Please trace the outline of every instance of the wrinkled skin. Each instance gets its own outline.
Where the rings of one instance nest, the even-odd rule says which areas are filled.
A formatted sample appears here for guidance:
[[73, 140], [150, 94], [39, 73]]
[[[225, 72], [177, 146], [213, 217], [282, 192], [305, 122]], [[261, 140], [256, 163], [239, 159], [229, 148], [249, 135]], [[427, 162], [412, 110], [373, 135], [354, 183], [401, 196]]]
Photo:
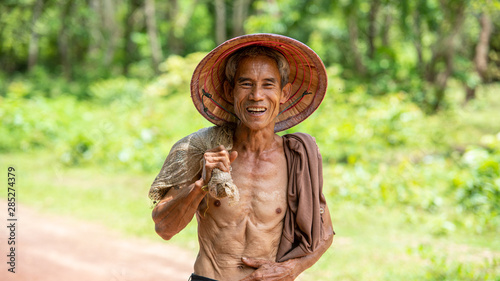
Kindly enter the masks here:
[[[279, 112], [279, 107], [287, 98], [290, 93], [290, 84], [281, 87], [278, 68], [271, 58], [261, 57], [242, 59], [235, 76], [235, 85], [224, 84], [225, 94], [233, 99], [236, 114], [239, 119], [233, 141], [233, 149], [230, 153], [222, 145], [205, 152], [203, 172], [188, 188], [171, 189], [153, 211], [153, 216], [158, 234], [165, 239], [169, 239], [184, 228], [195, 214], [198, 221], [198, 233], [200, 249], [194, 268], [196, 274], [222, 281], [229, 280], [294, 280], [300, 273], [314, 264], [331, 244], [333, 238], [324, 241], [316, 252], [304, 257], [280, 263], [275, 262], [277, 250], [281, 236], [286, 208], [287, 170], [282, 138], [274, 133], [275, 119]], [[208, 183], [214, 167], [228, 172], [231, 166], [233, 180], [240, 192], [240, 203], [234, 206], [229, 206], [226, 198], [217, 201], [200, 188]], [[328, 210], [325, 223], [331, 223]]]

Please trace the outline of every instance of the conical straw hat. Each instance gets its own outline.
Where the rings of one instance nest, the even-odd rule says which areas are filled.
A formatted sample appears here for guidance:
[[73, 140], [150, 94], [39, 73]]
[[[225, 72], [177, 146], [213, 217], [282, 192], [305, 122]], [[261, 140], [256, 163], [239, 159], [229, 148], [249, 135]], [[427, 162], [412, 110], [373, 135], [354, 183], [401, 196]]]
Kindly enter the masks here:
[[208, 120], [217, 125], [223, 125], [229, 123], [236, 123], [237, 119], [232, 101], [225, 98], [223, 87], [225, 79], [225, 68], [228, 58], [238, 49], [254, 45], [269, 47], [279, 51], [287, 60], [290, 67], [289, 81], [292, 85], [291, 94], [288, 100], [280, 106], [280, 114], [276, 117], [275, 132], [282, 131], [292, 127], [303, 121], [315, 111], [323, 100], [327, 86], [327, 77], [324, 65], [318, 55], [306, 45], [294, 39], [285, 36], [273, 34], [252, 34], [241, 36], [228, 40], [211, 51], [198, 65], [194, 72], [191, 82], [191, 97], [198, 111]]

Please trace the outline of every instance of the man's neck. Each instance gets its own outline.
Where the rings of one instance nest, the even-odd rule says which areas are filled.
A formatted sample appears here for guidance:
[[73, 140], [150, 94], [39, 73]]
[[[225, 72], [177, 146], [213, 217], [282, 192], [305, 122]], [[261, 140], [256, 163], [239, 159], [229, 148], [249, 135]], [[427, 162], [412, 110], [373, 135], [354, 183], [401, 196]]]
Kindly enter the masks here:
[[276, 149], [279, 145], [279, 141], [280, 137], [274, 133], [274, 128], [267, 128], [259, 130], [252, 130], [247, 127], [237, 126], [234, 133], [233, 142], [233, 150], [245, 153], [258, 154]]

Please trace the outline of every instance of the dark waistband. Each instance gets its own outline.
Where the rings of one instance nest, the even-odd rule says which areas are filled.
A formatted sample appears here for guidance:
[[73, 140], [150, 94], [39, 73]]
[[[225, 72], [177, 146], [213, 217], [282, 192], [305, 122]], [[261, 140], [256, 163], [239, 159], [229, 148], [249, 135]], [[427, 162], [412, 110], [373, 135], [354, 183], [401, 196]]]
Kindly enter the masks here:
[[193, 273], [190, 277], [189, 280], [190, 281], [217, 281], [217, 280], [201, 276], [197, 275]]

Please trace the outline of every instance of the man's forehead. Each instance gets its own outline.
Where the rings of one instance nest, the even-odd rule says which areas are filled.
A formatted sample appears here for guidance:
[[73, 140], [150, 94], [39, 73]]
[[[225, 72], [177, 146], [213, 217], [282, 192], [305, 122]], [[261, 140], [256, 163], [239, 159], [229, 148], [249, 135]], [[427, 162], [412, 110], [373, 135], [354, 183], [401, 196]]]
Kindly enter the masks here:
[[[239, 82], [249, 81], [254, 80], [253, 78], [245, 76], [239, 76], [236, 81]], [[279, 80], [274, 77], [270, 76], [271, 77], [265, 77], [261, 80], [263, 80], [268, 82], [277, 83]]]
[[272, 70], [277, 72], [279, 76], [279, 71], [277, 62], [272, 58], [268, 56], [264, 55], [261, 55], [257, 56], [250, 56], [242, 58], [242, 59], [238, 64], [236, 69], [238, 74], [241, 70], [245, 68], [258, 67], [263, 67], [270, 66]]

